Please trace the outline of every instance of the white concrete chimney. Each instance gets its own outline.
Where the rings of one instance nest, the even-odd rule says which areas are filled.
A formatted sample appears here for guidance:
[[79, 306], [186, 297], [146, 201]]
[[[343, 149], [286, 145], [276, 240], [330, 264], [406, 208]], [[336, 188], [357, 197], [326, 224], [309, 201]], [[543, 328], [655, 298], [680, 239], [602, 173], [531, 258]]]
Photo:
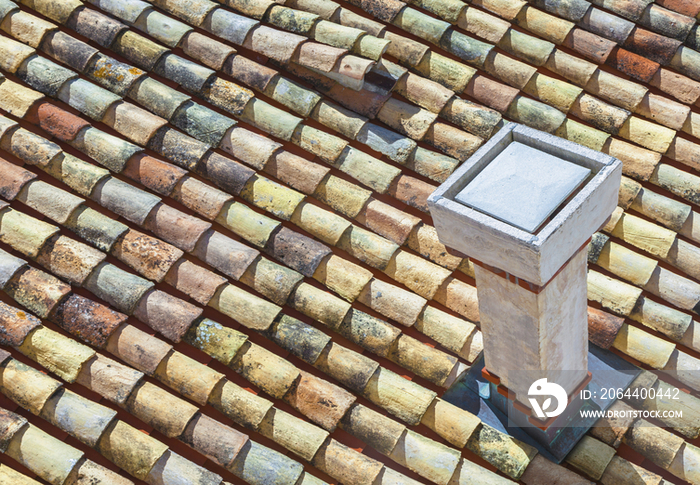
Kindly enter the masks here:
[[446, 246], [467, 255], [474, 263], [481, 324], [484, 340], [485, 377], [508, 391], [509, 398], [516, 398], [517, 408], [529, 413], [528, 390], [533, 381], [514, 378], [514, 371], [528, 370], [562, 386], [570, 396], [587, 382], [588, 333], [587, 312], [587, 245], [591, 237], [606, 221], [616, 206], [622, 166], [617, 159], [540, 131], [511, 123], [501, 130], [458, 169], [429, 198], [430, 210], [441, 241]]

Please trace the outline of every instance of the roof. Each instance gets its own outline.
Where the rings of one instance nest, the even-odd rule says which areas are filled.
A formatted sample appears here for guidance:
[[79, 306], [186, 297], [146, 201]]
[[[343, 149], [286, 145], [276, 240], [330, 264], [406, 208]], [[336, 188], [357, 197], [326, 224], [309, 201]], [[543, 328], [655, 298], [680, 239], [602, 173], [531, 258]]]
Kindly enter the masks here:
[[[248, 483], [252, 485], [334, 483], [350, 485], [508, 483], [699, 484], [700, 334], [694, 319], [700, 308], [698, 203], [700, 62], [696, 20], [698, 1], [550, 0], [399, 1], [229, 0], [221, 4], [205, 0], [0, 1], [0, 156], [0, 336], [1, 352], [0, 483], [104, 484]], [[427, 210], [427, 197], [451, 172], [509, 120], [525, 124], [620, 158], [624, 172], [618, 210], [589, 246], [589, 340], [646, 369], [632, 386], [683, 387], [681, 401], [625, 399], [617, 407], [684, 410], [684, 418], [648, 426], [643, 418], [594, 428], [561, 466], [553, 464], [530, 447], [439, 398], [482, 351], [472, 263], [441, 245]]]

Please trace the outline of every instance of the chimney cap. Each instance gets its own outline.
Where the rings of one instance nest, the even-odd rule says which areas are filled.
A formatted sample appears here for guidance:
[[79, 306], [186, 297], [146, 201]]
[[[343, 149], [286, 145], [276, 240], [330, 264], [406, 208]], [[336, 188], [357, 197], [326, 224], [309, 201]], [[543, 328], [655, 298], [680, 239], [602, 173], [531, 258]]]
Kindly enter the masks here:
[[[514, 123], [509, 123], [457, 169], [427, 200], [441, 242], [450, 248], [537, 285], [545, 285], [557, 272], [606, 221], [616, 206], [622, 170], [622, 163], [615, 158], [552, 135]], [[518, 184], [523, 185], [523, 195], [529, 192], [530, 196], [515, 200]], [[544, 222], [555, 211], [554, 217]]]

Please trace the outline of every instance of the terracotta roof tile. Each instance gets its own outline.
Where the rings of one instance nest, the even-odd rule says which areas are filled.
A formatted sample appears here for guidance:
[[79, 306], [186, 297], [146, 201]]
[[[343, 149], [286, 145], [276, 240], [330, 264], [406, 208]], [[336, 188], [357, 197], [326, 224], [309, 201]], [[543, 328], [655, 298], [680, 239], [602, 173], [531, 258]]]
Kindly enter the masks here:
[[642, 25], [662, 35], [684, 42], [691, 29], [695, 26], [696, 19], [666, 9], [658, 5], [651, 4], [644, 12], [638, 21]]
[[31, 46], [31, 47], [38, 48], [46, 34], [56, 29], [56, 26], [49, 22], [40, 19], [24, 11], [12, 11], [6, 15], [0, 24], [0, 29], [22, 42]]
[[650, 81], [651, 85], [674, 97], [680, 101], [687, 104], [694, 104], [700, 96], [700, 84], [682, 75], [663, 68], [661, 68]]
[[607, 64], [637, 80], [648, 83], [660, 68], [659, 64], [638, 55], [622, 49], [618, 49], [607, 59]]
[[664, 65], [669, 64], [673, 58], [681, 43], [680, 41], [674, 40], [637, 27], [631, 33], [624, 45], [631, 51], [642, 56]]
[[238, 280], [257, 256], [259, 252], [227, 237], [218, 232], [209, 231], [200, 238], [192, 254], [224, 274]]
[[656, 121], [667, 127], [677, 130], [681, 130], [689, 117], [690, 113], [690, 108], [682, 104], [672, 101], [665, 97], [656, 95], [648, 92], [637, 108], [636, 112], [646, 117]]
[[599, 69], [594, 74], [586, 86], [586, 90], [592, 94], [600, 97], [630, 111], [634, 111], [642, 101], [648, 89], [638, 84], [628, 81]]
[[[182, 39], [181, 46], [185, 54], [201, 62], [210, 68], [216, 70], [221, 70], [227, 61], [237, 51], [229, 46], [196, 32], [191, 32]], [[188, 9], [183, 9], [189, 11]]]
[[90, 2], [97, 5], [103, 10], [115, 16], [124, 20], [129, 24], [133, 24], [142, 13], [149, 8], [148, 3], [138, 0], [123, 1], [121, 0], [95, 0]]
[[203, 305], [207, 305], [217, 292], [220, 287], [226, 282], [226, 280], [212, 272], [190, 262], [185, 260], [182, 260], [175, 264], [169, 273], [164, 277], [166, 282], [185, 294], [190, 296], [196, 301]]
[[204, 21], [207, 15], [215, 8], [215, 4], [207, 0], [187, 0], [184, 2], [169, 0], [157, 0], [152, 3], [157, 6], [181, 18], [187, 22], [196, 26], [200, 26]]
[[567, 35], [574, 26], [574, 24], [570, 22], [545, 13], [540, 10], [527, 6], [520, 11], [518, 18], [514, 19], [515, 23], [557, 45], [563, 44]]
[[493, 47], [491, 44], [485, 43], [466, 36], [453, 29], [447, 31], [440, 41], [440, 46], [446, 50], [452, 53], [469, 64], [479, 68], [483, 68], [489, 55], [492, 51]]
[[450, 23], [455, 23], [461, 28], [481, 38], [493, 43], [498, 43], [506, 33], [510, 27], [510, 23], [506, 21], [497, 18], [475, 8], [468, 7], [462, 10], [455, 22], [453, 21]]
[[178, 47], [183, 37], [194, 29], [190, 26], [166, 16], [155, 10], [145, 10], [132, 25], [155, 39], [172, 48]]
[[113, 305], [119, 310], [127, 314], [131, 314], [142, 297], [153, 287], [153, 283], [147, 281], [142, 278], [126, 272], [109, 263], [104, 263], [93, 271], [84, 286], [97, 296]]
[[2, 51], [0, 54], [0, 65], [4, 71], [11, 73], [15, 73], [26, 59], [30, 57], [36, 52], [34, 48], [13, 40], [8, 37], [2, 37], [0, 40], [0, 44], [2, 47]]
[[84, 114], [97, 121], [101, 121], [105, 116], [109, 108], [120, 100], [119, 96], [82, 79], [78, 79], [63, 85], [58, 93], [58, 98], [62, 101]]
[[248, 437], [228, 426], [226, 426], [205, 415], [200, 413], [191, 420], [184, 432], [181, 439], [190, 446], [222, 466], [226, 467], [230, 466], [235, 458], [248, 441]]
[[73, 30], [82, 35], [93, 40], [103, 47], [109, 47], [120, 33], [127, 28], [125, 25], [107, 16], [96, 10], [87, 8], [77, 10], [66, 22], [66, 25]]
[[82, 73], [97, 54], [98, 50], [62, 32], [52, 32], [42, 41], [41, 49], [50, 56]]
[[9, 80], [4, 80], [0, 85], [0, 108], [12, 115], [22, 118], [28, 113], [31, 108], [36, 102], [45, 96], [39, 93]]
[[286, 482], [296, 482], [300, 477], [303, 472], [303, 466], [299, 463], [271, 449], [258, 444], [250, 439], [245, 445], [229, 469], [235, 475], [246, 482], [261, 483], [268, 483], [275, 480], [283, 480]]
[[605, 63], [612, 50], [616, 47], [615, 43], [579, 28], [574, 28], [570, 33], [563, 45], [573, 50], [590, 60], [596, 63], [601, 64]]
[[371, 459], [338, 442], [331, 438], [319, 451], [312, 461], [313, 465], [322, 471], [334, 477], [341, 482], [356, 485], [368, 485], [374, 482], [383, 466], [380, 462]]

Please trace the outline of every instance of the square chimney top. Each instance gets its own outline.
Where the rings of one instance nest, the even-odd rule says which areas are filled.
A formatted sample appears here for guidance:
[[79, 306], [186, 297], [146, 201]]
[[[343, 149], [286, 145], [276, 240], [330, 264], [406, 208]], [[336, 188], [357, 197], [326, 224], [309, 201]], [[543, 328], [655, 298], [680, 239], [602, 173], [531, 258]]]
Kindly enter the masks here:
[[621, 162], [613, 157], [544, 132], [510, 122], [504, 127], [457, 169], [427, 200], [441, 242], [447, 247], [536, 285], [544, 286], [608, 219], [617, 204], [622, 168]]
[[538, 149], [516, 141], [511, 143], [471, 180], [464, 189], [456, 195], [455, 200], [463, 204], [533, 234], [546, 220], [581, 184], [590, 174], [592, 170], [567, 161]]

